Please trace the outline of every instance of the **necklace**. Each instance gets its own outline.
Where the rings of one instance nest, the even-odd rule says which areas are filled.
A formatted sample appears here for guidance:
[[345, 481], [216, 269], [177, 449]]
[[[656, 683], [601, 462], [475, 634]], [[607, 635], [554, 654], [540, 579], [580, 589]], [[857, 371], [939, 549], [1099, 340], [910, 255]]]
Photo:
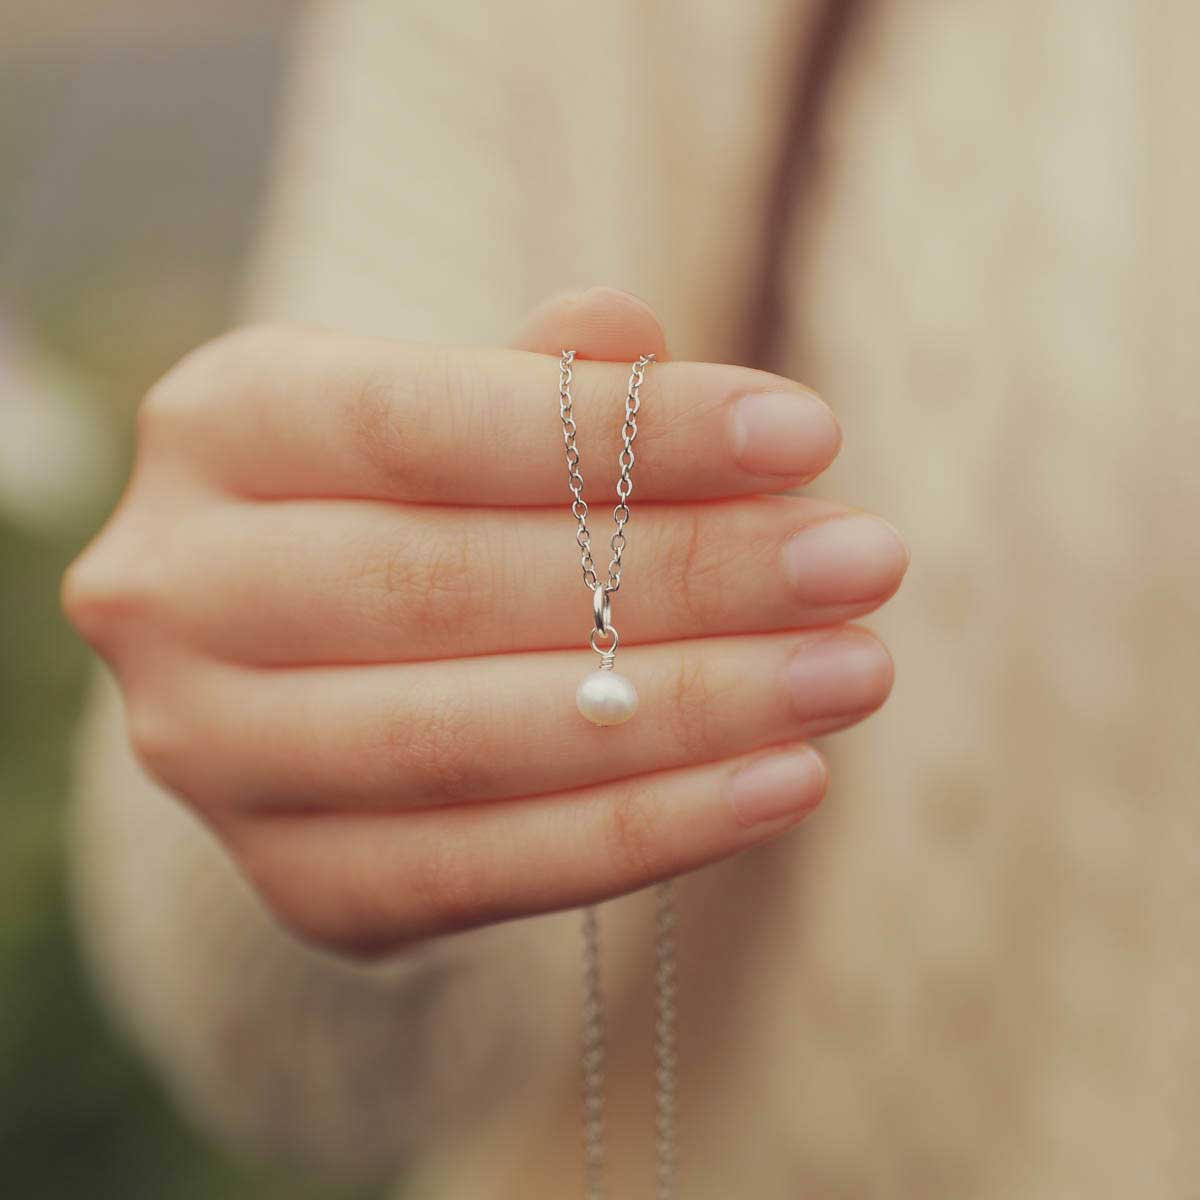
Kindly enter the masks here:
[[[633, 683], [613, 669], [620, 637], [612, 623], [612, 597], [620, 587], [631, 491], [641, 384], [654, 355], [643, 355], [632, 365], [626, 397], [614, 523], [607, 580], [600, 580], [592, 554], [579, 456], [571, 392], [575, 351], [563, 350], [560, 361], [559, 400], [573, 513], [578, 525], [576, 536], [584, 584], [592, 592], [594, 624], [589, 637], [590, 648], [602, 657], [599, 668], [589, 673], [580, 684], [575, 698], [581, 714], [597, 725], [618, 725], [632, 718], [639, 701]], [[673, 885], [669, 879], [657, 887], [654, 1056], [655, 1070], [656, 1200], [674, 1200], [676, 1171], [676, 1005], [677, 983]], [[600, 926], [596, 905], [583, 909], [583, 1048], [582, 1052], [585, 1200], [605, 1200], [605, 1072], [607, 1051]]]
[[640, 388], [648, 365], [655, 360], [653, 355], [640, 357], [632, 366], [626, 397], [624, 422], [622, 428], [623, 447], [618, 457], [619, 475], [616, 487], [618, 502], [613, 511], [614, 531], [610, 540], [612, 555], [606, 581], [599, 578], [591, 551], [587, 504], [582, 495], [584, 481], [579, 468], [580, 456], [575, 443], [577, 431], [570, 388], [573, 377], [574, 350], [563, 350], [560, 362], [560, 409], [568, 472], [568, 484], [573, 497], [571, 510], [578, 524], [576, 535], [584, 584], [592, 592], [594, 625], [589, 639], [592, 650], [601, 656], [600, 668], [586, 675], [576, 691], [577, 707], [587, 719], [600, 726], [622, 724], [635, 714], [639, 698], [631, 681], [613, 670], [620, 637], [612, 623], [612, 597], [621, 588], [622, 558], [626, 543], [625, 529], [631, 514], [627, 501], [632, 489], [633, 445], [638, 431], [637, 418], [640, 407]]

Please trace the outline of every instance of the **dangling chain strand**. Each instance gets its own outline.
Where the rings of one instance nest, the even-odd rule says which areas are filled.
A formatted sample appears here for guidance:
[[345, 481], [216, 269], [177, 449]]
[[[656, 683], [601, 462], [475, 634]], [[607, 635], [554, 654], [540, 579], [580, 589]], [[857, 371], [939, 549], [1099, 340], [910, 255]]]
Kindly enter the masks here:
[[[655, 1008], [654, 1058], [655, 1062], [656, 1200], [676, 1200], [677, 1143], [677, 973], [673, 881], [667, 880], [656, 887]], [[582, 1049], [585, 1200], [606, 1200], [605, 1171], [605, 1074], [607, 1058], [606, 1012], [602, 976], [601, 938], [597, 905], [583, 908], [582, 922], [584, 999]]]
[[657, 887], [655, 1004], [656, 1120], [656, 1200], [674, 1200], [676, 1163], [677, 1021], [676, 1005], [677, 987], [674, 892], [673, 881], [667, 879]]
[[585, 1169], [585, 1195], [588, 1200], [605, 1200], [604, 1171], [604, 1126], [606, 1043], [605, 1005], [601, 972], [601, 953], [598, 915], [595, 905], [583, 909], [582, 926], [584, 975], [583, 1032], [583, 1102]]
[[[563, 350], [560, 362], [559, 399], [570, 491], [584, 585], [593, 593], [594, 626], [590, 635], [590, 647], [601, 656], [600, 671], [612, 673], [619, 637], [611, 619], [611, 596], [620, 589], [635, 453], [641, 386], [653, 355], [643, 355], [632, 365], [626, 397], [613, 532], [610, 542], [612, 554], [606, 581], [601, 582], [593, 559], [573, 410], [571, 389], [575, 351]], [[654, 1057], [655, 1083], [656, 1200], [676, 1200], [677, 987], [675, 917], [672, 881], [660, 883], [656, 893]], [[582, 919], [584, 1001], [582, 1038], [584, 1174], [586, 1200], [606, 1200], [605, 1167], [605, 1123], [606, 1017], [602, 972], [601, 936], [597, 906], [584, 907]], [[613, 724], [628, 718], [624, 715], [612, 720], [584, 711], [597, 724]], [[611, 638], [610, 645], [597, 644], [600, 638]]]

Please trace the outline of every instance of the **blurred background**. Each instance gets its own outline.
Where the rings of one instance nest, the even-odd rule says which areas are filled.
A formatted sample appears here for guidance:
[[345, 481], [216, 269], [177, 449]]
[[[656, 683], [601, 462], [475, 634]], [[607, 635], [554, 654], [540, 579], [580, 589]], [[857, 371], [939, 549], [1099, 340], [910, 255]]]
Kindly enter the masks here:
[[[84, 705], [92, 658], [58, 614], [58, 577], [114, 504], [129, 465], [131, 416], [148, 385], [185, 351], [236, 321], [269, 176], [285, 166], [257, 308], [418, 337], [484, 337], [565, 280], [642, 288], [690, 337], [682, 352], [771, 364], [834, 397], [849, 451], [829, 475], [830, 492], [892, 517], [913, 541], [913, 570], [879, 623], [901, 666], [892, 705], [834, 748], [835, 799], [805, 833], [794, 923], [774, 930], [793, 989], [777, 1056], [796, 1055], [778, 1111], [798, 1115], [805, 1168], [830, 1197], [1026, 1197], [1195, 1196], [1200, 1155], [1187, 1133], [1200, 1110], [1197, 781], [1200, 777], [1200, 488], [1197, 384], [1200, 9], [1182, 0], [1140, 6], [1129, 0], [898, 0], [795, 5], [798, 46], [820, 8], [831, 53], [814, 50], [805, 78], [772, 22], [794, 10], [703, 3], [601, 5], [584, 87], [547, 28], [510, 30], [483, 4], [327, 3], [301, 57], [311, 124], [278, 150], [284, 76], [304, 6], [276, 1], [0, 0], [0, 1189], [6, 1196], [103, 1200], [369, 1200], [214, 1148], [188, 1127], [96, 1002], [71, 927], [65, 849], [72, 734]], [[717, 97], [692, 62], [710, 67], [729, 88]], [[577, 129], [544, 96], [571, 96]], [[698, 111], [704, 128], [674, 136]]]
[[282, 2], [188, 4], [177, 0], [121, 0], [101, 6], [79, 0], [34, 4], [0, 2], [0, 780], [0, 1150], [5, 1194], [25, 1198], [287, 1198], [348, 1196], [258, 1165], [228, 1160], [181, 1124], [148, 1071], [111, 1029], [84, 974], [70, 926], [63, 863], [70, 734], [79, 714], [91, 659], [57, 613], [57, 583], [65, 565], [112, 507], [128, 466], [129, 420], [145, 388], [185, 350], [227, 326], [269, 161], [273, 120], [293, 6]]

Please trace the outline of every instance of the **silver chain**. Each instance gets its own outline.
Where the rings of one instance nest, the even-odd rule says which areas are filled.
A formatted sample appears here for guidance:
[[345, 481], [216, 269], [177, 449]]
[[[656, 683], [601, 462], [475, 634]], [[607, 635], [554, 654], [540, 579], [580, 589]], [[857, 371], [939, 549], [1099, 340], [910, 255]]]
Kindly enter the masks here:
[[[618, 592], [621, 581], [622, 557], [626, 544], [625, 527], [631, 515], [627, 502], [632, 490], [631, 474], [635, 461], [633, 446], [638, 430], [637, 419], [640, 408], [640, 388], [648, 365], [656, 360], [654, 355], [643, 355], [632, 365], [626, 396], [624, 422], [622, 428], [623, 447], [618, 457], [619, 475], [616, 487], [618, 502], [613, 511], [615, 529], [610, 540], [612, 554], [604, 589], [609, 594]], [[576, 540], [581, 552], [580, 562], [585, 585], [593, 593], [600, 583], [591, 549], [590, 532], [587, 522], [588, 506], [582, 495], [584, 480], [579, 468], [580, 456], [576, 444], [577, 427], [574, 418], [571, 388], [575, 350], [563, 350], [560, 361], [559, 399], [568, 473], [568, 484], [573, 497], [571, 510], [578, 523]]]
[[[656, 1200], [675, 1200], [677, 1167], [677, 964], [673, 881], [668, 880], [656, 886], [655, 1061]], [[607, 1027], [603, 984], [600, 928], [597, 906], [584, 907], [582, 918], [584, 999], [582, 1049], [585, 1192], [586, 1200], [606, 1200], [605, 1171], [605, 1083], [607, 1059]]]
[[598, 913], [595, 905], [584, 908], [582, 918], [584, 981], [582, 1062], [585, 1171], [585, 1195], [588, 1200], [604, 1200], [605, 1112], [606, 1024], [604, 996], [601, 971], [601, 952]]
[[677, 1150], [676, 1124], [677, 1062], [677, 984], [674, 892], [673, 881], [668, 879], [657, 886], [655, 1007], [656, 1117], [656, 1200], [674, 1200]]
[[[612, 553], [607, 580], [601, 584], [593, 559], [587, 517], [571, 392], [575, 351], [563, 350], [560, 362], [560, 408], [573, 512], [578, 524], [576, 537], [585, 586], [593, 592], [596, 618], [591, 644], [595, 650], [597, 633], [611, 633], [615, 651], [616, 631], [611, 627], [608, 597], [619, 589], [631, 490], [641, 385], [653, 355], [642, 355], [632, 366], [626, 397], [617, 487], [618, 502], [613, 511], [615, 529], [610, 542]], [[672, 881], [666, 880], [656, 890], [654, 1059], [655, 1079], [656, 1200], [675, 1200], [677, 1163], [677, 980], [674, 895]], [[605, 1169], [605, 1076], [607, 1061], [607, 1029], [602, 973], [601, 933], [597, 906], [591, 904], [583, 909], [582, 921], [584, 993], [582, 1046], [585, 1200], [606, 1200]]]

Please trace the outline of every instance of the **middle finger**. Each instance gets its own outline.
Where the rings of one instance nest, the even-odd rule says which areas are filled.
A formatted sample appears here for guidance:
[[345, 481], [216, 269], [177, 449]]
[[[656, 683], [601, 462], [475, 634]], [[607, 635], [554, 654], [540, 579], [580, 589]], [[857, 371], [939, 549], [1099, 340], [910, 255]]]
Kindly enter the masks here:
[[[430, 508], [350, 500], [253, 502], [204, 509], [187, 531], [176, 530], [159, 568], [172, 573], [172, 612], [185, 637], [215, 657], [252, 665], [394, 662], [582, 646], [592, 626], [592, 607], [581, 573], [571, 517], [555, 510]], [[827, 625], [861, 616], [895, 592], [907, 563], [907, 551], [891, 527], [876, 518], [809, 498], [779, 496], [692, 505], [650, 505], [635, 513], [624, 558], [625, 585], [613, 598], [613, 620], [625, 644]], [[593, 549], [601, 579], [607, 575], [608, 539], [601, 520], [594, 519]]]

